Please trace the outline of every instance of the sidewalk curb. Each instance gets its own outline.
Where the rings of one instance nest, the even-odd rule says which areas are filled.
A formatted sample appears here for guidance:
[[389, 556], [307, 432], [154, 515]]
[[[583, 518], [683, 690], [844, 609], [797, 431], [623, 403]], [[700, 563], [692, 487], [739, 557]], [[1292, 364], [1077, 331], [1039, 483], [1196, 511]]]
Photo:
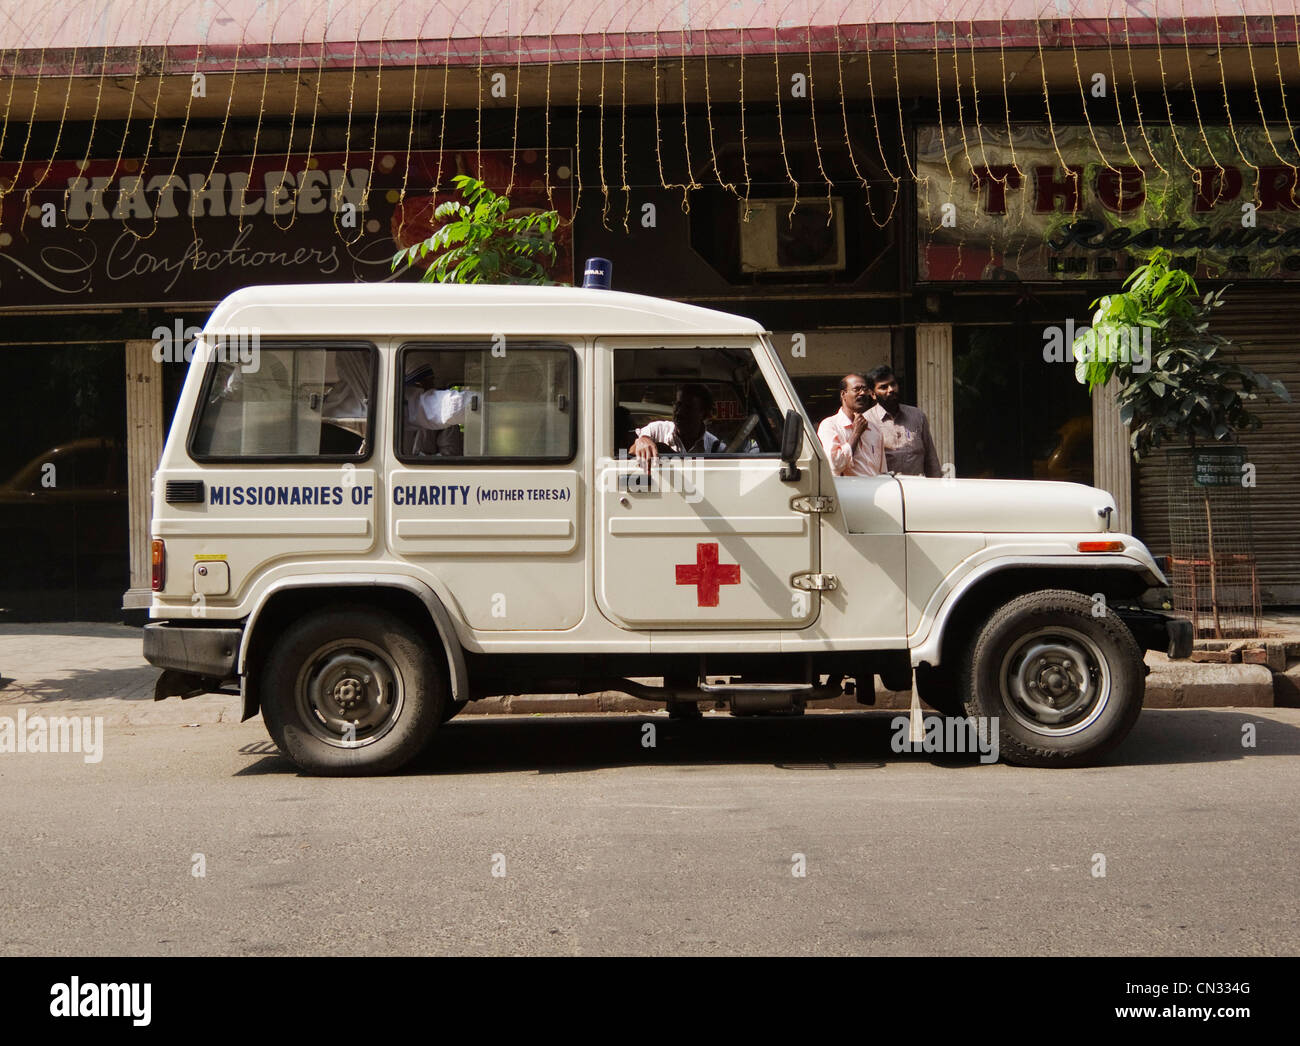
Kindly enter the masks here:
[[[1170, 660], [1162, 654], [1151, 653], [1146, 659], [1151, 670], [1146, 680], [1145, 708], [1274, 707], [1274, 675], [1266, 665], [1243, 663], [1205, 663]], [[588, 695], [514, 695], [484, 699], [470, 703], [462, 714], [532, 714], [618, 712], [656, 712], [662, 705], [611, 691]], [[911, 691], [892, 691], [877, 689], [875, 704], [859, 705], [854, 697], [845, 695], [829, 700], [810, 703], [811, 709], [878, 710], [908, 709], [911, 702]], [[1293, 670], [1294, 680], [1291, 684], [1300, 696], [1300, 671]]]
[[[13, 716], [19, 707], [48, 710], [49, 714], [104, 716], [104, 722], [127, 728], [154, 724], [211, 725], [238, 722], [241, 714], [240, 698], [229, 695], [206, 695], [185, 701], [174, 698], [154, 703], [152, 695], [157, 672], [141, 659], [138, 630], [117, 626], [34, 626], [0, 637], [0, 670], [5, 676], [0, 688], [0, 715]], [[1147, 652], [1146, 708], [1300, 707], [1300, 663], [1278, 673], [1265, 664], [1171, 661], [1161, 653]], [[624, 713], [661, 714], [663, 705], [612, 691], [581, 695], [512, 695], [471, 702], [464, 714], [526, 715]], [[905, 710], [911, 705], [911, 692], [877, 689], [874, 705], [860, 705], [851, 695], [810, 703], [810, 710]]]

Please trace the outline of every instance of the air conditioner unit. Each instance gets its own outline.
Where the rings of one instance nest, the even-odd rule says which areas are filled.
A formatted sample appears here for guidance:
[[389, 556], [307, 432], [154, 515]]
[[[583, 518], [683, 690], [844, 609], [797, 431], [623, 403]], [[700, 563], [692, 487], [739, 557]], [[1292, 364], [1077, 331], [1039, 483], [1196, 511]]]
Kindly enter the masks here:
[[792, 216], [793, 198], [749, 200], [749, 222], [744, 221], [746, 203], [738, 201], [741, 259], [741, 271], [745, 273], [784, 273], [841, 271], [845, 266], [843, 199], [833, 196], [829, 201], [824, 197], [808, 197], [800, 200]]

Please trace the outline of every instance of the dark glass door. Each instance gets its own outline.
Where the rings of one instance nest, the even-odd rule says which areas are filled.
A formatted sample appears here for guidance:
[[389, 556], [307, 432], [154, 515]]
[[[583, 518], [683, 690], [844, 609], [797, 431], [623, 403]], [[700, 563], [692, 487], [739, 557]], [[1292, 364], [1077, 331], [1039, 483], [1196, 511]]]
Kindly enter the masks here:
[[6, 380], [0, 384], [0, 405], [6, 437], [0, 444], [0, 609], [0, 621], [121, 619], [121, 598], [128, 585], [129, 563], [124, 344], [83, 343], [0, 347]]
[[1048, 361], [1044, 351], [1053, 335], [1043, 324], [1021, 322], [1002, 325], [954, 325], [954, 433], [957, 476], [965, 477], [1067, 480], [1091, 485], [1093, 478], [1091, 407], [1086, 388], [1075, 380], [1073, 362]]

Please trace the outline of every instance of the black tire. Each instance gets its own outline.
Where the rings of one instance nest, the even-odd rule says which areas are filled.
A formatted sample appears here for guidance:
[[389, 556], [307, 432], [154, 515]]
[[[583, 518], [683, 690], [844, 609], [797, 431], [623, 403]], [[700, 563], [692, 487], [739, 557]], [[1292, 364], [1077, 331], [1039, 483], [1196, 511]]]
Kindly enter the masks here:
[[[262, 711], [270, 735], [284, 754], [307, 773], [334, 776], [381, 774], [399, 769], [426, 746], [443, 719], [448, 688], [434, 652], [412, 626], [397, 615], [371, 607], [339, 606], [306, 616], [288, 627], [276, 641], [265, 664], [262, 679]], [[349, 714], [353, 736], [348, 738]]]
[[1141, 711], [1146, 684], [1142, 652], [1124, 622], [1113, 612], [1094, 617], [1092, 599], [1080, 593], [1063, 590], [1045, 590], [1018, 597], [997, 610], [979, 632], [964, 661], [962, 679], [969, 714], [997, 718], [1001, 757], [1013, 764], [1041, 767], [1074, 767], [1092, 764], [1124, 740]]
[[962, 686], [960, 673], [950, 662], [937, 667], [926, 664], [919, 665], [914, 671], [914, 681], [919, 699], [945, 716], [958, 717], [967, 714], [963, 697], [966, 692]]

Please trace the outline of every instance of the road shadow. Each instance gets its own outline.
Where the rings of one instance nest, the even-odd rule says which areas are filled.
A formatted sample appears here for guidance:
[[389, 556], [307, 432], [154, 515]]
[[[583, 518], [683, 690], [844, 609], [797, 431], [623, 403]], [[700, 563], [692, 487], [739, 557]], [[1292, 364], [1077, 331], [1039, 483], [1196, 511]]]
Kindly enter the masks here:
[[65, 675], [48, 677], [40, 679], [0, 677], [0, 705], [37, 704], [52, 702], [73, 702], [94, 700], [117, 699], [132, 704], [142, 701], [151, 702], [159, 670], [150, 664], [117, 668], [72, 669]]
[[76, 622], [21, 622], [0, 624], [0, 640], [15, 637], [56, 637], [142, 639], [142, 628], [117, 622]]
[[1260, 756], [1300, 756], [1300, 728], [1268, 717], [1278, 709], [1199, 709], [1145, 709], [1127, 738], [1101, 765], [1159, 765], [1215, 762]]
[[[443, 726], [427, 750], [400, 772], [406, 775], [431, 775], [535, 772], [539, 774], [577, 773], [628, 766], [663, 766], [685, 771], [716, 765], [768, 765], [790, 770], [880, 770], [892, 763], [924, 761], [937, 768], [977, 772], [984, 767], [977, 755], [900, 753], [891, 746], [898, 711], [846, 711], [841, 713], [779, 719], [708, 716], [696, 721], [677, 721], [649, 715], [491, 717], [464, 716]], [[1127, 740], [1089, 773], [1112, 767], [1230, 761], [1250, 755], [1300, 755], [1300, 728], [1237, 710], [1152, 710], [1143, 715]], [[261, 758], [237, 772], [238, 776], [298, 772], [288, 759], [250, 744], [245, 754]], [[1244, 726], [1254, 724], [1255, 748], [1243, 747]], [[653, 748], [649, 744], [648, 726], [653, 726]]]

